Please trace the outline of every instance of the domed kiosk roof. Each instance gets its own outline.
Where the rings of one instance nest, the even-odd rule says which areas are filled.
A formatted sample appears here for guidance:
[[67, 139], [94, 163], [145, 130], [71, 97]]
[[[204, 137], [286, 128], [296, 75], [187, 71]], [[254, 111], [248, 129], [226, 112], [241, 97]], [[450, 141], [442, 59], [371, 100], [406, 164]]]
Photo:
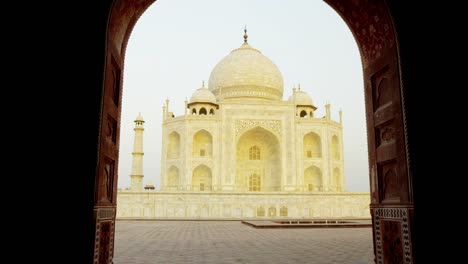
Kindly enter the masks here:
[[313, 105], [313, 103], [312, 99], [306, 92], [300, 90], [300, 89], [296, 91], [287, 99], [292, 102], [294, 100], [296, 105]]
[[136, 121], [143, 122], [144, 122], [144, 120], [141, 114], [141, 111], [135, 120], [136, 123]]
[[190, 104], [195, 103], [209, 103], [216, 104], [216, 98], [211, 91], [204, 87], [204, 84], [203, 87], [200, 88], [196, 90], [193, 94], [190, 99]]
[[250, 46], [247, 42], [247, 35], [245, 29], [244, 42], [240, 48], [234, 50], [220, 61], [214, 68], [211, 73], [208, 86], [210, 91], [219, 98], [221, 94], [222, 99], [230, 98], [249, 97], [274, 100], [282, 100], [283, 92], [283, 79], [281, 73], [278, 68], [269, 58], [265, 56], [258, 50]]

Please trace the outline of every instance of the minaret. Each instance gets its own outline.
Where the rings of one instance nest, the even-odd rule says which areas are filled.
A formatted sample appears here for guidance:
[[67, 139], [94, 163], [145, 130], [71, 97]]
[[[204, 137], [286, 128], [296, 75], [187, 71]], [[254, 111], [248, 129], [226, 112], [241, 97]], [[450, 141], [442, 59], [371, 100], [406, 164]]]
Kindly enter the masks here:
[[166, 101], [166, 118], [171, 116], [168, 115], [170, 114], [169, 107], [169, 98], [167, 98]]
[[328, 102], [325, 106], [326, 110], [326, 119], [329, 120], [331, 119], [330, 106], [330, 105]]
[[342, 123], [342, 111], [340, 108], [339, 115], [339, 121], [341, 125]]
[[134, 122], [135, 122], [135, 126], [134, 131], [135, 131], [134, 144], [134, 148], [132, 154], [133, 158], [132, 165], [132, 171], [130, 176], [131, 178], [131, 191], [143, 191], [143, 154], [144, 156], [143, 149], [143, 133], [144, 129], [143, 125], [145, 121], [143, 119], [140, 113]]

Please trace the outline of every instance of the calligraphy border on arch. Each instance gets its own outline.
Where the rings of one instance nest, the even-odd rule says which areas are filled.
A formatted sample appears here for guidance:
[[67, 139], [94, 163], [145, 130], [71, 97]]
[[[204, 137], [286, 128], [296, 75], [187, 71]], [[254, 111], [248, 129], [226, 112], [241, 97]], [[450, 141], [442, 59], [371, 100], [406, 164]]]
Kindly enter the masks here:
[[273, 132], [279, 139], [281, 136], [281, 121], [279, 120], [268, 120], [246, 119], [248, 120], [243, 119], [243, 120], [239, 119], [235, 120], [235, 134], [236, 138], [240, 135], [245, 131], [251, 128], [258, 126], [265, 128], [270, 131]]

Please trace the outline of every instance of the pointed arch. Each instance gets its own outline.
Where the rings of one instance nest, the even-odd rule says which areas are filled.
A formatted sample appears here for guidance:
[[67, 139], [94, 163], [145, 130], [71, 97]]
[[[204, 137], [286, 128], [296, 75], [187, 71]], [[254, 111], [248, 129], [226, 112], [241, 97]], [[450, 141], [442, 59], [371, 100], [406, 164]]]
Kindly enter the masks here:
[[213, 144], [212, 141], [212, 135], [206, 130], [202, 129], [195, 133], [193, 137], [192, 154], [193, 157], [211, 157], [212, 155]]
[[282, 173], [281, 160], [281, 152], [278, 138], [271, 132], [263, 127], [257, 126], [243, 133], [238, 139], [236, 151], [236, 167], [235, 186], [236, 190], [247, 191], [250, 189], [249, 183], [251, 175], [256, 174], [259, 178], [260, 187], [262, 191], [281, 191], [281, 177]]
[[316, 166], [311, 165], [313, 166], [308, 167], [304, 172], [304, 181], [305, 189], [309, 191], [320, 191], [322, 187], [322, 173], [320, 169]]
[[197, 113], [197, 112], [196, 108], [193, 108], [192, 111], [192, 115], [196, 115]]
[[307, 112], [304, 110], [303, 109], [300, 113], [300, 117], [303, 118], [307, 118]]
[[307, 158], [321, 158], [322, 156], [322, 148], [321, 139], [319, 135], [313, 132], [308, 132], [304, 137], [303, 141], [304, 157]]
[[206, 191], [211, 191], [212, 189], [212, 174], [211, 169], [207, 166], [202, 164], [202, 165], [197, 166], [193, 171], [192, 176], [192, 188], [193, 190]]
[[199, 114], [200, 115], [207, 115], [207, 111], [206, 108], [202, 107], [201, 109], [200, 107]]
[[[378, 84], [379, 89], [394, 89], [392, 95], [400, 100], [393, 100], [392, 113], [396, 119], [401, 121], [402, 115], [414, 113], [412, 96], [402, 96], [412, 90], [407, 88], [412, 80], [413, 68], [409, 63], [412, 47], [417, 45], [408, 45], [408, 40], [401, 28], [405, 28], [406, 20], [412, 14], [405, 14], [396, 11], [411, 5], [389, 4], [385, 1], [349, 1], [325, 0], [344, 20], [353, 34], [360, 49], [364, 71], [363, 77], [366, 84], [365, 93], [375, 105], [383, 104], [386, 97], [374, 98], [372, 92], [375, 73], [385, 65], [389, 68], [385, 70], [391, 77], [390, 84]], [[117, 103], [122, 90], [122, 85], [117, 77], [114, 82], [106, 80], [109, 72], [117, 72], [119, 77], [124, 68], [125, 53], [129, 37], [138, 19], [155, 0], [144, 1], [136, 6], [135, 1], [118, 0], [104, 7], [100, 4], [95, 5], [101, 10], [91, 20], [98, 22], [108, 20], [107, 26], [98, 30], [97, 40], [106, 39], [106, 48], [96, 56], [94, 60], [98, 65], [105, 60], [104, 69], [97, 69], [96, 73], [95, 84], [106, 89], [97, 89], [91, 95], [101, 98], [95, 101], [95, 121], [97, 129], [106, 129], [104, 116], [108, 113], [118, 113], [122, 105]], [[100, 262], [106, 262], [113, 257], [113, 236], [108, 239], [100, 239], [93, 222], [82, 231], [96, 239], [86, 239], [89, 248], [95, 248], [93, 256], [99, 255]], [[411, 181], [413, 168], [409, 167], [409, 158], [397, 162], [396, 167], [403, 175], [397, 174], [398, 178], [403, 178]], [[103, 177], [107, 177], [100, 168], [106, 165], [106, 160], [97, 156], [95, 161], [83, 166], [98, 167], [100, 172], [96, 174], [96, 180], [91, 182], [100, 182]], [[398, 139], [405, 136], [410, 126], [406, 124], [406, 120], [403, 116], [404, 122], [395, 122]], [[402, 149], [411, 158], [414, 154], [414, 144], [410, 145], [404, 140], [399, 140], [398, 149]], [[401, 201], [401, 205], [412, 210], [414, 194], [413, 185], [409, 184], [408, 193], [409, 200]], [[409, 246], [405, 248], [405, 255], [409, 262], [413, 261], [416, 250], [413, 250], [413, 242], [405, 240]], [[115, 225], [97, 218], [95, 226], [101, 225], [112, 234]], [[392, 255], [392, 247], [376, 252], [376, 260]], [[101, 205], [96, 201], [86, 212], [86, 216], [92, 216], [95, 211], [93, 207]], [[386, 210], [377, 200], [375, 208], [371, 212], [373, 217], [380, 209]], [[369, 147], [369, 156], [372, 163], [377, 163], [374, 158], [376, 149]], [[374, 133], [373, 126], [375, 125], [373, 120], [367, 120], [368, 133]], [[368, 31], [363, 30], [363, 25], [371, 25], [373, 33], [370, 42]], [[382, 237], [395, 235], [389, 227], [382, 231]], [[385, 177], [380, 171], [371, 176], [371, 181]], [[103, 133], [96, 133], [95, 140], [106, 140]], [[91, 184], [89, 188], [90, 192], [95, 188], [96, 195], [100, 195], [101, 190]], [[379, 246], [380, 235], [373, 238], [374, 247]], [[109, 150], [108, 146], [99, 149], [100, 155]], [[410, 226], [414, 226], [417, 221], [410, 217], [409, 222]], [[408, 237], [417, 236], [410, 228]], [[113, 153], [118, 153], [119, 144], [115, 144], [116, 151], [111, 149]], [[366, 108], [366, 112], [369, 116], [375, 112]], [[84, 254], [80, 259], [89, 259], [88, 254]], [[119, 58], [117, 62], [111, 60], [115, 55]], [[387, 172], [389, 177], [397, 172]], [[121, 129], [118, 123], [117, 132]], [[114, 216], [110, 221], [116, 221]], [[118, 174], [114, 174], [115, 181]], [[398, 235], [395, 239], [402, 238]], [[411, 52], [400, 52], [406, 50]], [[383, 190], [377, 189], [379, 193]], [[393, 25], [403, 25], [397, 27]]]

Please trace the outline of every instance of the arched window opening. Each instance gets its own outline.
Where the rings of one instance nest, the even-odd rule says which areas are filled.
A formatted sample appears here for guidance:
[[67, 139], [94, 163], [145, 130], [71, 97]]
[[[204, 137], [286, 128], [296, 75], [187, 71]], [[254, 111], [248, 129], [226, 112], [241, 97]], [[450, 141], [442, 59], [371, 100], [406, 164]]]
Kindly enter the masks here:
[[303, 109], [300, 113], [300, 117], [303, 118], [307, 118], [307, 112], [304, 110]]
[[199, 115], [207, 115], [207, 111], [203, 106], [199, 111]]
[[197, 113], [196, 108], [193, 108], [192, 111], [192, 115], [196, 115]]
[[209, 114], [212, 115], [214, 115], [214, 109], [213, 108], [211, 109], [210, 110]]
[[254, 173], [255, 174], [250, 175], [249, 178], [249, 191], [260, 191], [261, 189], [261, 179], [259, 175]]
[[320, 191], [322, 186], [322, 174], [321, 169], [315, 166], [311, 166], [305, 170], [304, 173], [304, 184], [308, 191]]
[[193, 190], [206, 191], [210, 191], [212, 188], [212, 176], [211, 169], [208, 167], [204, 165], [199, 165], [193, 170], [192, 177], [192, 188]]
[[266, 216], [265, 215], [265, 209], [263, 207], [259, 207], [258, 209], [257, 207], [257, 216], [262, 217]]
[[270, 207], [268, 211], [268, 215], [269, 217], [273, 217], [276, 216], [276, 208], [274, 207]]
[[272, 132], [260, 127], [256, 127], [242, 134], [237, 142], [236, 155], [236, 162], [235, 189], [241, 191], [249, 191], [249, 176], [255, 173], [261, 178], [261, 185], [260, 190], [265, 192], [274, 191], [281, 191], [282, 175], [281, 150], [278, 139]]
[[249, 160], [260, 160], [261, 156], [260, 155], [260, 148], [256, 146], [252, 146], [249, 150]]
[[282, 206], [280, 209], [280, 216], [283, 217], [287, 217], [288, 215], [288, 208], [286, 206]]
[[304, 154], [306, 158], [321, 158], [322, 156], [322, 151], [321, 140], [319, 135], [313, 132], [310, 132], [304, 136], [303, 142]]
[[213, 151], [212, 142], [212, 137], [210, 133], [205, 130], [201, 130], [196, 133], [195, 133], [193, 137], [193, 141], [192, 156], [195, 157], [204, 157], [208, 156], [208, 157], [212, 156], [212, 149]]

